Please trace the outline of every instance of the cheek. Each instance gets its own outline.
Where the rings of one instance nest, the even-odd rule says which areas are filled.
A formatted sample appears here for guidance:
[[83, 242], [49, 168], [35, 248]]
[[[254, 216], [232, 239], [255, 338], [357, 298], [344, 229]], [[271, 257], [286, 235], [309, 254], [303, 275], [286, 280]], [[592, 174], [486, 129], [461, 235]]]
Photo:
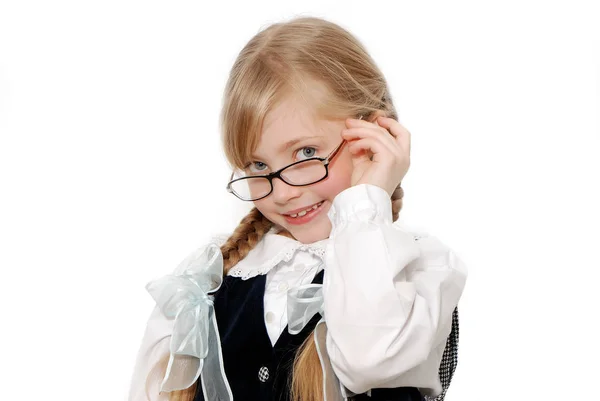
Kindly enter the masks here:
[[261, 213], [262, 214], [266, 216], [267, 215], [271, 212], [272, 207], [270, 202], [269, 201], [269, 197], [268, 197], [261, 200], [252, 202], [254, 205]]
[[325, 199], [332, 200], [337, 194], [350, 187], [351, 183], [352, 165], [350, 160], [337, 160], [337, 163], [330, 169], [328, 178], [320, 183], [319, 182], [315, 188], [315, 192]]

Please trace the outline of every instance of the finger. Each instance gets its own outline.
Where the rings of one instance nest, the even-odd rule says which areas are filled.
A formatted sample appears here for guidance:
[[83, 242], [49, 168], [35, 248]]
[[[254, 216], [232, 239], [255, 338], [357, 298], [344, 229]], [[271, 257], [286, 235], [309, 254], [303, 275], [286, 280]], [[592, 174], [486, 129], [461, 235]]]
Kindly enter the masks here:
[[380, 116], [377, 120], [380, 125], [385, 128], [397, 139], [401, 142], [403, 146], [410, 150], [411, 139], [411, 135], [409, 131], [397, 121], [394, 119]]
[[393, 137], [387, 133], [386, 129], [373, 127], [364, 127], [346, 128], [341, 131], [343, 137], [347, 137], [351, 139], [353, 138], [374, 137], [390, 139], [393, 141]]
[[[369, 127], [373, 128], [377, 127], [377, 129], [391, 137], [395, 138], [397, 136], [388, 129], [388, 128], [383, 126], [379, 123], [379, 119], [376, 119], [372, 122], [356, 119], [347, 119], [346, 122], [347, 129], [361, 128], [369, 128]], [[391, 119], [394, 121], [396, 120]]]
[[376, 118], [374, 121], [370, 121], [362, 119], [349, 118], [345, 120], [345, 122], [347, 127], [363, 127], [376, 126], [380, 126]]
[[343, 129], [341, 134], [344, 139], [349, 140], [353, 140], [363, 138], [373, 138], [381, 141], [387, 146], [393, 148], [398, 148], [398, 144], [385, 128], [363, 127], [359, 127], [355, 128], [347, 129]]
[[363, 162], [372, 160], [372, 155], [366, 150], [357, 148], [352, 150], [350, 148], [350, 142], [348, 146], [348, 151], [351, 155], [351, 159], [352, 161], [353, 167], [355, 167], [359, 165]]
[[346, 126], [349, 127], [368, 127], [374, 124], [370, 122], [365, 120], [352, 118], [347, 118], [345, 121]]
[[378, 162], [383, 162], [387, 160], [391, 163], [393, 163], [395, 155], [390, 152], [389, 148], [379, 141], [373, 138], [364, 138], [349, 142], [348, 150], [352, 154], [360, 154], [361, 151], [373, 154], [373, 161]]

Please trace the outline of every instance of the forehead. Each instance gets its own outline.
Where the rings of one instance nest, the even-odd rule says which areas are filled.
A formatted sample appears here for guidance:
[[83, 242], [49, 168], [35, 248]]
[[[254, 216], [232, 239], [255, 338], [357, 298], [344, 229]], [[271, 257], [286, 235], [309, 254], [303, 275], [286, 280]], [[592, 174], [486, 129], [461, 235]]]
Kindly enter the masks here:
[[320, 141], [326, 143], [332, 143], [341, 138], [340, 134], [336, 128], [340, 124], [335, 122], [321, 118], [318, 114], [303, 101], [293, 97], [286, 97], [273, 108], [265, 117], [257, 148], [255, 149], [254, 154], [264, 156], [285, 153], [281, 147], [290, 141], [306, 138], [306, 141], [310, 142], [309, 136], [315, 141]]

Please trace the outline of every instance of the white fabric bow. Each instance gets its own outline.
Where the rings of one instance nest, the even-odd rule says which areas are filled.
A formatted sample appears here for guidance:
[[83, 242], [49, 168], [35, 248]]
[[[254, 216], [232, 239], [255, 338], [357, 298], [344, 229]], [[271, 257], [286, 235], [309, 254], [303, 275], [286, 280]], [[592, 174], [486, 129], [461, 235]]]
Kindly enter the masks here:
[[214, 294], [221, 286], [223, 279], [223, 257], [217, 244], [210, 244], [206, 247], [198, 249], [179, 266], [176, 274], [166, 276], [148, 283], [146, 288], [156, 302], [163, 314], [169, 319], [174, 319], [174, 327], [170, 344], [170, 356], [166, 372], [160, 391], [172, 391], [188, 388], [201, 377], [203, 391], [206, 400], [233, 400], [231, 390], [223, 370], [221, 345], [213, 307]]
[[326, 348], [326, 341], [327, 327], [325, 323], [324, 308], [323, 285], [319, 284], [307, 284], [289, 290], [287, 307], [288, 309], [288, 332], [293, 335], [300, 333], [309, 322], [315, 314], [319, 313], [322, 317], [315, 327], [313, 336], [323, 373], [323, 397], [324, 401], [335, 401], [348, 399], [342, 393], [339, 381], [333, 370]]

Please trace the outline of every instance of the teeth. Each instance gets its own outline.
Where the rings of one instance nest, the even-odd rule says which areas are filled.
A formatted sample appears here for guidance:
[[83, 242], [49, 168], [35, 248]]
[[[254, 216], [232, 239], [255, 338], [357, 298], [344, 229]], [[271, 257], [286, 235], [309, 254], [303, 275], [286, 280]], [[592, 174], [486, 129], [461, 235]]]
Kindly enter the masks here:
[[321, 204], [321, 202], [308, 209], [300, 212], [296, 214], [291, 214], [290, 217], [295, 218], [297, 217], [301, 217], [305, 215], [309, 212], [318, 208]]

